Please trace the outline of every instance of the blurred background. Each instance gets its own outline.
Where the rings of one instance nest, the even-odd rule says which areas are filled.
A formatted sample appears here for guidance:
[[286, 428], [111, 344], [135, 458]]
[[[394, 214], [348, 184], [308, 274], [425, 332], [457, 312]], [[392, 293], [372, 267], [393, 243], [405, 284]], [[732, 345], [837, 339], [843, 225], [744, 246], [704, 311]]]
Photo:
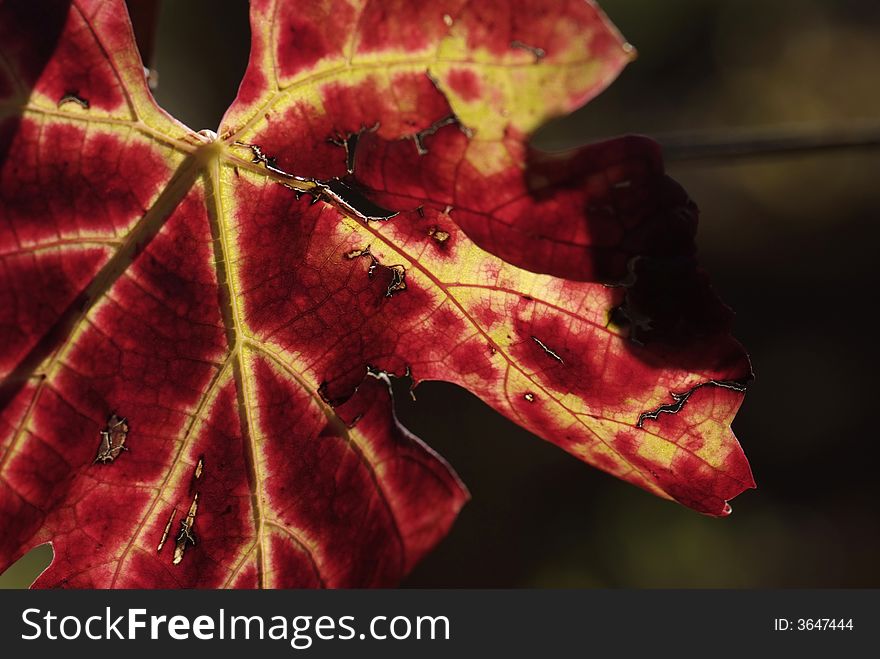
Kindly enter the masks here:
[[[442, 383], [424, 383], [413, 402], [398, 381], [397, 412], [403, 423], [449, 460], [470, 488], [473, 497], [449, 535], [403, 584], [417, 587], [880, 587], [880, 520], [877, 489], [880, 444], [875, 417], [878, 408], [876, 315], [877, 251], [880, 246], [880, 148], [817, 149], [734, 158], [683, 158], [682, 145], [748, 138], [748, 129], [770, 127], [772, 135], [789, 132], [866, 134], [877, 146], [880, 116], [880, 3], [864, 0], [604, 0], [602, 7], [640, 54], [610, 89], [583, 109], [542, 129], [534, 139], [543, 148], [566, 148], [623, 133], [644, 133], [670, 146], [668, 169], [703, 210], [698, 240], [702, 265], [710, 272], [719, 295], [737, 312], [735, 333], [750, 352], [757, 377], [733, 426], [752, 464], [758, 487], [733, 501], [734, 515], [722, 520], [704, 517], [604, 475], [497, 415], [469, 393]], [[162, 3], [153, 65], [159, 72], [158, 101], [192, 129], [215, 128], [235, 93], [248, 56], [247, 3], [190, 0]], [[48, 562], [52, 552], [42, 546], [0, 576], [2, 587], [25, 587]]]

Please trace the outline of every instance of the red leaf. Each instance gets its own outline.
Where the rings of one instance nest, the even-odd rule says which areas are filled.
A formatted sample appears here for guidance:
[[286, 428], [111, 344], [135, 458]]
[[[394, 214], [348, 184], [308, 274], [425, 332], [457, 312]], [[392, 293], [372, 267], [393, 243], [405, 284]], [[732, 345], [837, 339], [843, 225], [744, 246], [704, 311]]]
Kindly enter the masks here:
[[286, 0], [252, 2], [252, 57], [239, 93], [218, 132], [194, 132], [165, 114], [151, 98], [125, 10], [120, 1], [45, 2], [0, 6], [0, 377], [0, 522], [0, 569], [39, 542], [52, 541], [56, 558], [37, 586], [156, 587], [361, 586], [394, 584], [446, 533], [468, 494], [449, 467], [394, 420], [387, 374], [446, 380], [464, 386], [514, 421], [613, 475], [708, 514], [727, 514], [727, 500], [753, 484], [749, 467], [729, 427], [751, 373], [745, 352], [729, 335], [730, 312], [716, 299], [694, 259], [695, 207], [664, 172], [657, 146], [644, 138], [625, 138], [554, 156], [532, 152], [525, 139], [543, 120], [574, 109], [600, 91], [629, 59], [631, 50], [592, 3], [341, 1], [295, 7]]

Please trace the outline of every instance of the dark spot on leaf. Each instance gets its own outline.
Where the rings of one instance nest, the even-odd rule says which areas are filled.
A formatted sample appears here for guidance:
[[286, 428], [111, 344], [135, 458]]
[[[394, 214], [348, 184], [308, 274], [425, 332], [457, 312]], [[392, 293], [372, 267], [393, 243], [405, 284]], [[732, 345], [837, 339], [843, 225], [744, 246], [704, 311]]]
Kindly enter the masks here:
[[343, 137], [334, 137], [328, 138], [328, 142], [344, 149], [346, 158], [346, 170], [348, 174], [353, 174], [354, 170], [357, 145], [362, 131], [355, 133], [350, 133]]
[[60, 107], [68, 103], [74, 103], [85, 109], [89, 109], [90, 105], [89, 100], [81, 96], [75, 91], [68, 91], [60, 98], [56, 107]]
[[176, 541], [172, 562], [175, 566], [180, 563], [188, 546], [196, 546], [196, 539], [193, 529], [198, 509], [199, 493], [196, 492], [186, 517], [181, 522], [181, 526]]
[[171, 513], [166, 523], [160, 540], [157, 547], [157, 553], [161, 552], [168, 537], [175, 515], [176, 517], [177, 509], [173, 508]]
[[406, 290], [406, 270], [404, 266], [397, 264], [388, 266], [381, 264], [377, 258], [370, 251], [370, 246], [365, 248], [352, 250], [343, 255], [345, 258], [350, 259], [361, 257], [366, 257], [370, 259], [370, 263], [367, 273], [369, 278], [373, 279], [380, 270], [388, 274], [389, 279], [384, 297], [388, 298], [392, 297], [395, 293]]
[[[426, 155], [428, 150], [424, 142], [425, 138], [435, 134], [442, 128], [452, 125], [457, 125], [463, 134], [470, 139], [473, 135], [473, 131], [462, 124], [455, 114], [450, 114], [436, 121], [426, 128], [416, 132], [410, 136], [414, 142], [419, 155]], [[434, 84], [439, 89], [438, 83], [430, 74], [429, 77]]]
[[384, 221], [396, 216], [399, 212], [389, 210], [374, 203], [360, 190], [337, 177], [326, 181], [296, 175], [279, 168], [276, 158], [265, 153], [259, 145], [235, 141], [236, 146], [246, 147], [251, 150], [253, 163], [262, 165], [271, 172], [288, 180], [282, 184], [295, 192], [298, 200], [303, 193], [312, 195], [312, 204], [324, 199], [339, 206], [345, 212], [366, 221]]
[[113, 413], [108, 419], [107, 423], [104, 429], [100, 431], [100, 442], [97, 455], [94, 462], [105, 464], [111, 463], [119, 456], [122, 451], [127, 451], [128, 449], [125, 445], [130, 428], [126, 418]]
[[335, 407], [345, 402], [346, 398], [336, 398], [330, 395], [329, 391], [330, 385], [328, 381], [322, 381], [318, 387], [317, 392], [321, 399], [328, 405], [332, 407]]
[[390, 297], [396, 293], [406, 289], [406, 284], [405, 279], [406, 273], [405, 268], [401, 265], [393, 265], [391, 266], [387, 266], [391, 273], [391, 281], [388, 286], [386, 293], [386, 297]]
[[428, 236], [432, 238], [436, 242], [439, 244], [443, 244], [450, 238], [450, 234], [444, 230], [438, 229], [435, 225], [428, 230]]
[[366, 248], [360, 249], [355, 249], [348, 252], [343, 256], [347, 259], [353, 259], [364, 256], [371, 256], [370, 252], [370, 248], [368, 245]]
[[336, 178], [326, 182], [317, 181], [320, 191], [329, 199], [335, 202], [344, 209], [366, 221], [383, 221], [393, 218], [399, 212], [389, 210], [376, 204], [369, 199], [359, 190], [340, 179]]
[[192, 477], [190, 483], [190, 492], [191, 492], [203, 474], [204, 468], [204, 456], [200, 456], [194, 469]]
[[561, 356], [544, 343], [536, 336], [532, 335], [531, 338], [544, 352], [547, 355], [561, 364], [564, 364], [564, 361]]
[[534, 57], [536, 63], [546, 56], [546, 51], [542, 48], [530, 45], [519, 40], [515, 40], [510, 43], [510, 47], [516, 49], [521, 49], [531, 53]]
[[311, 182], [307, 179], [302, 178], [285, 171], [278, 166], [276, 157], [265, 154], [260, 146], [256, 144], [252, 144], [236, 141], [234, 145], [249, 148], [252, 154], [251, 162], [255, 164], [262, 164], [269, 171], [285, 178]]
[[751, 374], [745, 378], [738, 380], [710, 380], [699, 384], [684, 392], [680, 393], [669, 392], [673, 402], [661, 405], [654, 410], [641, 413], [635, 427], [642, 428], [646, 420], [656, 420], [663, 414], [676, 414], [682, 410], [695, 391], [708, 386], [719, 387], [732, 390], [737, 392], [744, 393], [751, 379]]

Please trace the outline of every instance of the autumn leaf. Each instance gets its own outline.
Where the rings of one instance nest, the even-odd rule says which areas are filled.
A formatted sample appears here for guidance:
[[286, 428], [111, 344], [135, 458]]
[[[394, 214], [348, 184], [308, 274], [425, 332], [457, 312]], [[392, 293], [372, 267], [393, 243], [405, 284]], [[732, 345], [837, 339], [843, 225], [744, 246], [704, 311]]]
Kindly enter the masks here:
[[148, 90], [125, 7], [120, 0], [29, 1], [0, 6], [0, 505], [0, 570], [38, 543], [52, 541], [56, 557], [36, 586], [148, 587], [367, 586], [394, 584], [446, 534], [468, 494], [449, 466], [394, 419], [388, 377], [456, 382], [520, 425], [612, 475], [704, 513], [724, 516], [730, 499], [753, 484], [748, 464], [729, 427], [751, 374], [747, 356], [729, 334], [730, 313], [716, 298], [693, 258], [697, 208], [664, 172], [658, 148], [646, 138], [617, 139], [560, 155], [531, 150], [527, 138], [542, 122], [580, 106], [604, 88], [632, 57], [632, 50], [595, 6], [583, 0], [466, 2], [253, 0], [251, 11], [252, 51], [238, 95], [216, 132], [190, 130], [159, 109]]

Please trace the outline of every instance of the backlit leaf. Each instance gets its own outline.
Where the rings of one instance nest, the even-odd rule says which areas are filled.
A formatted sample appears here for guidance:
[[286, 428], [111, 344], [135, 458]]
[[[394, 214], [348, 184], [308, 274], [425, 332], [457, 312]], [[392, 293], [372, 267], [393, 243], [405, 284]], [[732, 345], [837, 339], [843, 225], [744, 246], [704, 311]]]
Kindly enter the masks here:
[[166, 114], [151, 98], [124, 5], [119, 0], [33, 1], [0, 5], [0, 525], [0, 569], [40, 542], [52, 541], [56, 557], [38, 586], [155, 587], [359, 586], [395, 584], [448, 531], [468, 493], [447, 464], [397, 423], [392, 410], [388, 375], [459, 383], [514, 421], [602, 470], [704, 513], [724, 515], [730, 499], [753, 484], [748, 464], [729, 427], [750, 376], [749, 359], [729, 334], [730, 313], [715, 297], [693, 257], [697, 209], [664, 173], [657, 146], [645, 138], [624, 138], [553, 156], [532, 151], [526, 139], [546, 119], [569, 112], [602, 90], [633, 56], [630, 48], [595, 6], [583, 0], [412, 1], [408, 0], [252, 1], [252, 56], [239, 92], [217, 132], [190, 130]]

